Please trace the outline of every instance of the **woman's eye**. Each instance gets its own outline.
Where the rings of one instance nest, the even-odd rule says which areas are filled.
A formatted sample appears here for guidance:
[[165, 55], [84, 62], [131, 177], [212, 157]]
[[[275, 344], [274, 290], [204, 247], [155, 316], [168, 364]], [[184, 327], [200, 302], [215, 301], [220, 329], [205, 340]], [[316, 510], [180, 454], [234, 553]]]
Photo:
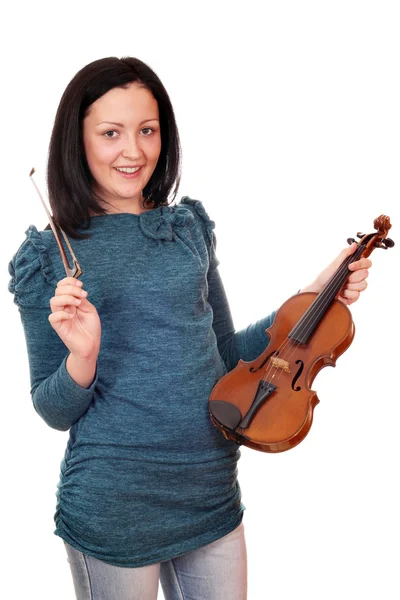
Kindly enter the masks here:
[[[154, 132], [154, 129], [152, 128], [145, 128], [141, 130], [144, 131], [149, 131]], [[148, 135], [145, 135], [145, 137], [148, 137]]]
[[104, 135], [105, 136], [109, 138], [110, 139], [112, 139], [112, 137], [107, 135], [107, 134], [116, 132], [115, 130], [112, 130], [105, 132]]

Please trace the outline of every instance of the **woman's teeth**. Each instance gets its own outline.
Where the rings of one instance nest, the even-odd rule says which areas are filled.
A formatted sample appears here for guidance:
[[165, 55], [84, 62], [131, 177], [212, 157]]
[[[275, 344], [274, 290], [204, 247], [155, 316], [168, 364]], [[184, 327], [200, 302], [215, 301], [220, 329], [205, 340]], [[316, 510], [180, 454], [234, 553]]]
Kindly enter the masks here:
[[139, 170], [140, 167], [136, 167], [138, 168], [116, 168], [116, 170], [127, 173], [134, 173]]

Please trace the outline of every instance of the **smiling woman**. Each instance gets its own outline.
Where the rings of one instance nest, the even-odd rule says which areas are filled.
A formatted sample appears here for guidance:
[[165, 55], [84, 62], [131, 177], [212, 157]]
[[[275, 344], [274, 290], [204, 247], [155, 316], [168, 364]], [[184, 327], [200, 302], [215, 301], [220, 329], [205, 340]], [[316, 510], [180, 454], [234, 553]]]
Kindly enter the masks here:
[[[149, 181], [156, 167], [161, 151], [161, 139], [158, 104], [150, 92], [142, 86], [134, 83], [124, 88], [114, 88], [105, 94], [90, 106], [83, 121], [83, 140], [88, 166], [95, 180], [93, 190], [101, 199], [100, 204], [106, 208], [108, 213], [115, 212], [141, 213], [144, 207], [142, 191]], [[114, 124], [118, 129], [113, 131], [106, 128]], [[119, 121], [112, 121], [117, 112]], [[152, 127], [142, 127], [152, 123]]]

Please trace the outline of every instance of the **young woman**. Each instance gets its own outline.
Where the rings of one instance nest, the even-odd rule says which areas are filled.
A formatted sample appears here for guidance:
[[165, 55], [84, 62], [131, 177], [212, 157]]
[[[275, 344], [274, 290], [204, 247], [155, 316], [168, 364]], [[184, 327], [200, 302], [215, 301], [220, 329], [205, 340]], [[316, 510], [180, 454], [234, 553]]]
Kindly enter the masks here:
[[[155, 600], [160, 579], [166, 599], [245, 600], [247, 585], [247, 565], [240, 486], [237, 479], [238, 444], [226, 439], [210, 422], [207, 400], [215, 383], [240, 360], [254, 360], [269, 344], [265, 331], [273, 322], [274, 312], [239, 332], [235, 330], [218, 268], [214, 224], [200, 201], [186, 196], [172, 206], [167, 200], [175, 198], [180, 179], [180, 143], [173, 110], [167, 93], [158, 76], [138, 58], [109, 58], [93, 61], [78, 72], [66, 88], [59, 105], [50, 142], [47, 179], [51, 208], [56, 222], [72, 240], [72, 246], [83, 272], [82, 280], [66, 277], [53, 231], [29, 226], [25, 239], [9, 264], [10, 289], [19, 308], [27, 344], [34, 408], [50, 427], [70, 433], [58, 483], [55, 533], [64, 540], [78, 599]], [[351, 264], [353, 271], [339, 298], [348, 305], [355, 301], [365, 287], [371, 260], [362, 259]], [[356, 249], [348, 246], [304, 291], [319, 291], [344, 259]]]

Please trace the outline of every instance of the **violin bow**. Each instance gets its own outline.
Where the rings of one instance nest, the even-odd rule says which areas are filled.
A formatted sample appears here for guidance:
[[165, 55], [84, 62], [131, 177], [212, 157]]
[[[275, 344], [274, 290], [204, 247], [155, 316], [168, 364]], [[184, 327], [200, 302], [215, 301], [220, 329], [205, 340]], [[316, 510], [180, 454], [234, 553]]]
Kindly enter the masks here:
[[79, 278], [83, 272], [72, 249], [69, 241], [65, 233], [61, 227], [59, 228], [62, 234], [73, 259], [73, 267], [70, 266], [68, 259], [57, 230], [55, 222], [49, 211], [37, 185], [33, 177], [35, 170], [33, 167], [30, 173], [30, 178], [40, 198], [49, 219], [49, 223], [54, 234], [59, 250], [66, 274], [69, 277]]

